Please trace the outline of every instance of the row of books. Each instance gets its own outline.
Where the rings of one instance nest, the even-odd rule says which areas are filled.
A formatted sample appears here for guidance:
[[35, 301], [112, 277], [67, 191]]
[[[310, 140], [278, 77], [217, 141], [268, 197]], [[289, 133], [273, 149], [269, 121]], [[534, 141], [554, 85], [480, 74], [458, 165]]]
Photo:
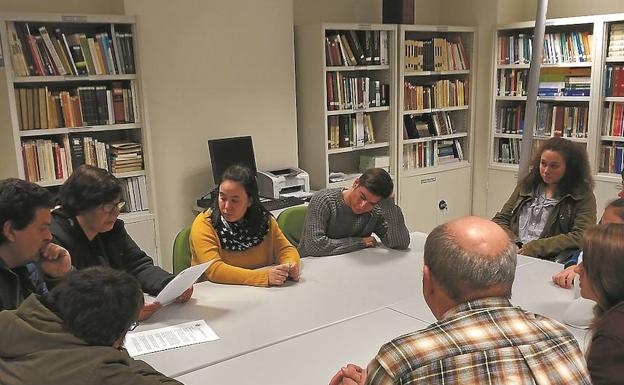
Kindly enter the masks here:
[[545, 68], [541, 70], [538, 94], [542, 96], [589, 96], [591, 85], [591, 68]]
[[435, 137], [452, 134], [455, 132], [451, 118], [449, 113], [443, 111], [430, 114], [431, 115], [404, 115], [404, 122], [403, 139], [415, 139], [429, 137]]
[[135, 177], [125, 178], [120, 180], [122, 191], [122, 198], [126, 203], [124, 207], [124, 212], [136, 212], [149, 210], [149, 204], [146, 177], [143, 175]]
[[525, 96], [527, 93], [526, 88], [528, 84], [528, 77], [529, 73], [528, 69], [500, 69], [498, 72], [498, 85], [497, 96]]
[[439, 80], [430, 85], [417, 85], [406, 82], [404, 84], [404, 110], [421, 110], [433, 108], [439, 108], [461, 106], [467, 105], [468, 101], [468, 81], [457, 80], [452, 80], [445, 79]]
[[373, 31], [369, 30], [361, 31], [347, 30], [349, 31], [326, 31], [325, 43], [326, 63], [327, 66], [346, 66], [369, 65], [385, 65], [389, 64], [389, 33], [386, 31]]
[[[583, 32], [575, 31], [574, 32], [548, 33], [544, 35], [544, 43], [543, 48], [542, 63], [550, 64], [582, 62], [588, 62], [592, 61], [593, 46], [593, 36], [590, 32], [584, 31]], [[528, 34], [516, 34], [507, 36], [498, 36], [498, 64], [502, 65], [507, 64], [526, 64], [530, 63], [532, 51], [532, 36]]]
[[108, 170], [115, 173], [143, 170], [143, 162], [141, 145], [137, 143], [130, 143], [133, 153], [126, 152], [129, 142], [117, 142], [107, 143], [89, 136], [72, 136], [64, 135], [61, 140], [44, 139], [22, 140], [22, 155], [26, 179], [33, 182], [46, 181], [51, 181], [59, 179], [65, 179], [71, 175], [73, 169], [82, 164], [87, 164]]
[[565, 106], [548, 103], [539, 102], [537, 106], [536, 126], [535, 135], [542, 137], [559, 137], [582, 138], [587, 138], [589, 108], [586, 106]]
[[47, 87], [29, 88], [15, 88], [15, 98], [20, 130], [92, 126], [135, 122], [138, 116], [137, 104], [135, 99], [136, 91], [134, 80], [126, 89], [121, 83], [113, 83], [109, 89], [106, 85], [86, 86], [63, 90], [51, 90]]
[[[494, 162], [509, 164], [519, 164], [522, 140], [523, 139], [509, 138], [495, 138], [496, 142], [494, 148]], [[532, 141], [531, 148], [531, 153], [530, 158], [532, 159], [538, 152], [544, 140], [549, 138], [536, 138]]]
[[498, 107], [496, 111], [496, 133], [520, 134], [523, 133], [524, 128], [525, 104], [520, 104], [515, 106], [506, 106]]
[[608, 52], [607, 57], [612, 58], [624, 58], [624, 23], [615, 23], [610, 25]]
[[609, 136], [624, 136], [624, 103], [609, 103], [607, 107], [604, 108], [603, 115], [603, 124], [602, 135]]
[[444, 164], [452, 163], [462, 161], [464, 156], [460, 140], [442, 140], [440, 141], [432, 141], [409, 144], [404, 146], [403, 165], [404, 170], [432, 167]]
[[367, 113], [356, 113], [349, 115], [334, 115], [328, 117], [328, 148], [332, 149], [350, 147], [356, 147], [365, 145], [375, 143], [375, 131], [372, 120], [371, 115]]
[[601, 145], [600, 160], [600, 166], [599, 168], [600, 172], [614, 173], [621, 174], [623, 170], [624, 158], [624, 143], [617, 143], [613, 142], [612, 144]]
[[619, 65], [613, 66], [610, 65], [606, 67], [605, 80], [605, 95], [608, 96], [619, 97], [624, 96], [624, 66]]
[[339, 110], [360, 109], [374, 107], [389, 106], [389, 84], [382, 84], [380, 80], [375, 80], [369, 77], [353, 77], [344, 75], [340, 72], [327, 72], [327, 96], [328, 110]]
[[46, 26], [32, 27], [27, 23], [8, 23], [9, 33], [9, 42], [11, 49], [11, 59], [16, 76], [92, 75], [119, 74], [128, 74], [135, 73], [133, 38], [132, 33], [116, 32], [111, 24], [110, 36], [108, 31], [93, 34], [89, 36], [85, 33], [74, 33], [66, 35], [60, 28], [54, 28], [49, 31]]
[[444, 38], [435, 38], [427, 40], [406, 40], [404, 48], [404, 57], [405, 69], [409, 71], [440, 71], [465, 70], [469, 69], [469, 61], [461, 37], [457, 36], [454, 41], [450, 41]]

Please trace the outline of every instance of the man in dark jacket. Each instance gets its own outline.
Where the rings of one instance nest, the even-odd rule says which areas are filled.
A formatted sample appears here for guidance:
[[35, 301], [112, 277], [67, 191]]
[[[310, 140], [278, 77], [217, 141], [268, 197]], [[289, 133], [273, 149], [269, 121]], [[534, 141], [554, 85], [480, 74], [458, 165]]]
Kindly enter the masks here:
[[143, 296], [139, 283], [126, 273], [103, 267], [96, 267], [70, 273], [48, 293], [42, 296], [30, 295], [17, 310], [0, 312], [0, 330], [4, 331], [0, 342], [0, 376], [2, 384], [8, 385], [44, 383], [48, 385], [97, 384], [181, 384], [158, 372], [143, 361], [134, 360], [121, 345], [128, 330], [134, 328], [139, 311], [143, 304]]
[[52, 196], [47, 190], [35, 184], [18, 179], [11, 178], [0, 181], [0, 310], [15, 309], [31, 293], [43, 293], [47, 291], [47, 287], [53, 285], [55, 279], [62, 276], [72, 268], [69, 254], [63, 247], [50, 243], [52, 237], [50, 231]]

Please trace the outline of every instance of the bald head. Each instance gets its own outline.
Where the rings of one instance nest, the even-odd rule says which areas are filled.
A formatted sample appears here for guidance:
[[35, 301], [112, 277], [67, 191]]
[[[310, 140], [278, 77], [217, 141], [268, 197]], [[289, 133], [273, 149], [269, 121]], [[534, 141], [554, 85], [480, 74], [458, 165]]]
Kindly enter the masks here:
[[430, 233], [425, 244], [425, 263], [436, 280], [453, 300], [459, 302], [485, 296], [510, 296], [515, 273], [516, 259], [516, 249], [502, 228], [493, 222], [477, 217], [465, 217], [437, 227]]

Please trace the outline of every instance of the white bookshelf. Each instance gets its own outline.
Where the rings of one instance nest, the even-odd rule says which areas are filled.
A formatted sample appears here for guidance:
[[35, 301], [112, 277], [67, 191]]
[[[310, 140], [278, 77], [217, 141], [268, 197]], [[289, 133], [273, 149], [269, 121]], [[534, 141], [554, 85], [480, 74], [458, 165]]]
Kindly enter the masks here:
[[[114, 173], [119, 180], [132, 182], [132, 178], [144, 177], [148, 200], [142, 210], [120, 214], [121, 218], [126, 222], [128, 230], [138, 244], [160, 264], [153, 186], [150, 169], [149, 134], [144, 114], [145, 108], [141, 85], [140, 68], [137, 52], [137, 31], [135, 18], [131, 16], [104, 15], [0, 14], [0, 33], [5, 64], [0, 70], [0, 103], [2, 127], [0, 131], [0, 174], [27, 179], [22, 144], [33, 140], [49, 140], [60, 145], [66, 151], [73, 151], [64, 140], [76, 137], [90, 137], [106, 143], [122, 140], [141, 143], [143, 156], [143, 170]], [[111, 54], [114, 70], [107, 67], [103, 74], [76, 75], [71, 69], [66, 75], [32, 74], [24, 76], [18, 57], [13, 54], [17, 40], [10, 36], [10, 31], [27, 25], [32, 37], [41, 36], [38, 27], [45, 27], [50, 37], [62, 44], [62, 38], [54, 32], [57, 28], [68, 36], [75, 33], [85, 33], [87, 37], [94, 37], [96, 33], [108, 33], [111, 45]], [[29, 114], [36, 114], [35, 105], [30, 99], [24, 108], [19, 91], [25, 89], [45, 90], [46, 109], [39, 105], [40, 117], [36, 118], [38, 126], [57, 126], [61, 119], [51, 124], [51, 96], [53, 92], [67, 91], [74, 97], [78, 86], [104, 86], [111, 91], [113, 85], [132, 91], [132, 103], [126, 104], [126, 116], [130, 116], [128, 109], [132, 109], [133, 119], [129, 122], [110, 124], [86, 124], [75, 127], [41, 128], [24, 123], [23, 118]], [[119, 70], [119, 60], [115, 64], [117, 54], [112, 53], [116, 50], [121, 54], [121, 49], [113, 43], [115, 31], [131, 35], [132, 49], [127, 51], [128, 64], [132, 55], [135, 70]], [[31, 180], [55, 192], [69, 175], [69, 168], [53, 161], [55, 177], [31, 176]], [[73, 112], [82, 118], [87, 116], [81, 103]], [[55, 72], [60, 74], [50, 49], [48, 52]], [[30, 45], [26, 42], [21, 44], [21, 49], [30, 49]], [[63, 159], [71, 164], [71, 155]], [[64, 51], [61, 45], [54, 48]], [[61, 121], [68, 121], [65, 115]], [[22, 38], [27, 35], [22, 34], [17, 37]], [[86, 106], [95, 107], [84, 102]], [[59, 57], [64, 56], [57, 51]], [[112, 107], [112, 102], [107, 107]]]
[[[311, 188], [315, 190], [327, 188], [349, 186], [360, 174], [360, 156], [387, 156], [390, 160], [389, 172], [395, 179], [396, 175], [396, 78], [396, 53], [397, 31], [395, 25], [332, 23], [297, 26], [295, 31], [298, 131], [299, 166], [310, 174]], [[387, 64], [345, 65], [330, 65], [326, 48], [326, 37], [347, 33], [354, 30], [360, 37], [368, 31], [387, 35]], [[328, 88], [328, 76], [339, 76], [348, 78], [365, 77], [389, 86], [388, 105], [333, 109], [329, 104], [334, 95]], [[331, 122], [337, 119], [349, 119], [360, 114], [369, 114], [374, 128], [374, 142], [361, 145], [342, 143], [338, 146], [330, 144], [331, 138]], [[345, 180], [330, 182], [330, 173], [345, 173]]]

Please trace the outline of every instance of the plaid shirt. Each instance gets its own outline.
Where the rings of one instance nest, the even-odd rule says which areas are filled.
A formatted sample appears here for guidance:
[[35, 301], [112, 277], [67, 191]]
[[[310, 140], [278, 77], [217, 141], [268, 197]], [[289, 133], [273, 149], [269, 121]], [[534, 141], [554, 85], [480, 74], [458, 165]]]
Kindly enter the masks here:
[[574, 337], [559, 322], [515, 308], [505, 298], [484, 298], [462, 304], [447, 312], [444, 318], [422, 330], [401, 336], [384, 345], [368, 367], [368, 385], [407, 384], [539, 384], [591, 384], [582, 354]]

